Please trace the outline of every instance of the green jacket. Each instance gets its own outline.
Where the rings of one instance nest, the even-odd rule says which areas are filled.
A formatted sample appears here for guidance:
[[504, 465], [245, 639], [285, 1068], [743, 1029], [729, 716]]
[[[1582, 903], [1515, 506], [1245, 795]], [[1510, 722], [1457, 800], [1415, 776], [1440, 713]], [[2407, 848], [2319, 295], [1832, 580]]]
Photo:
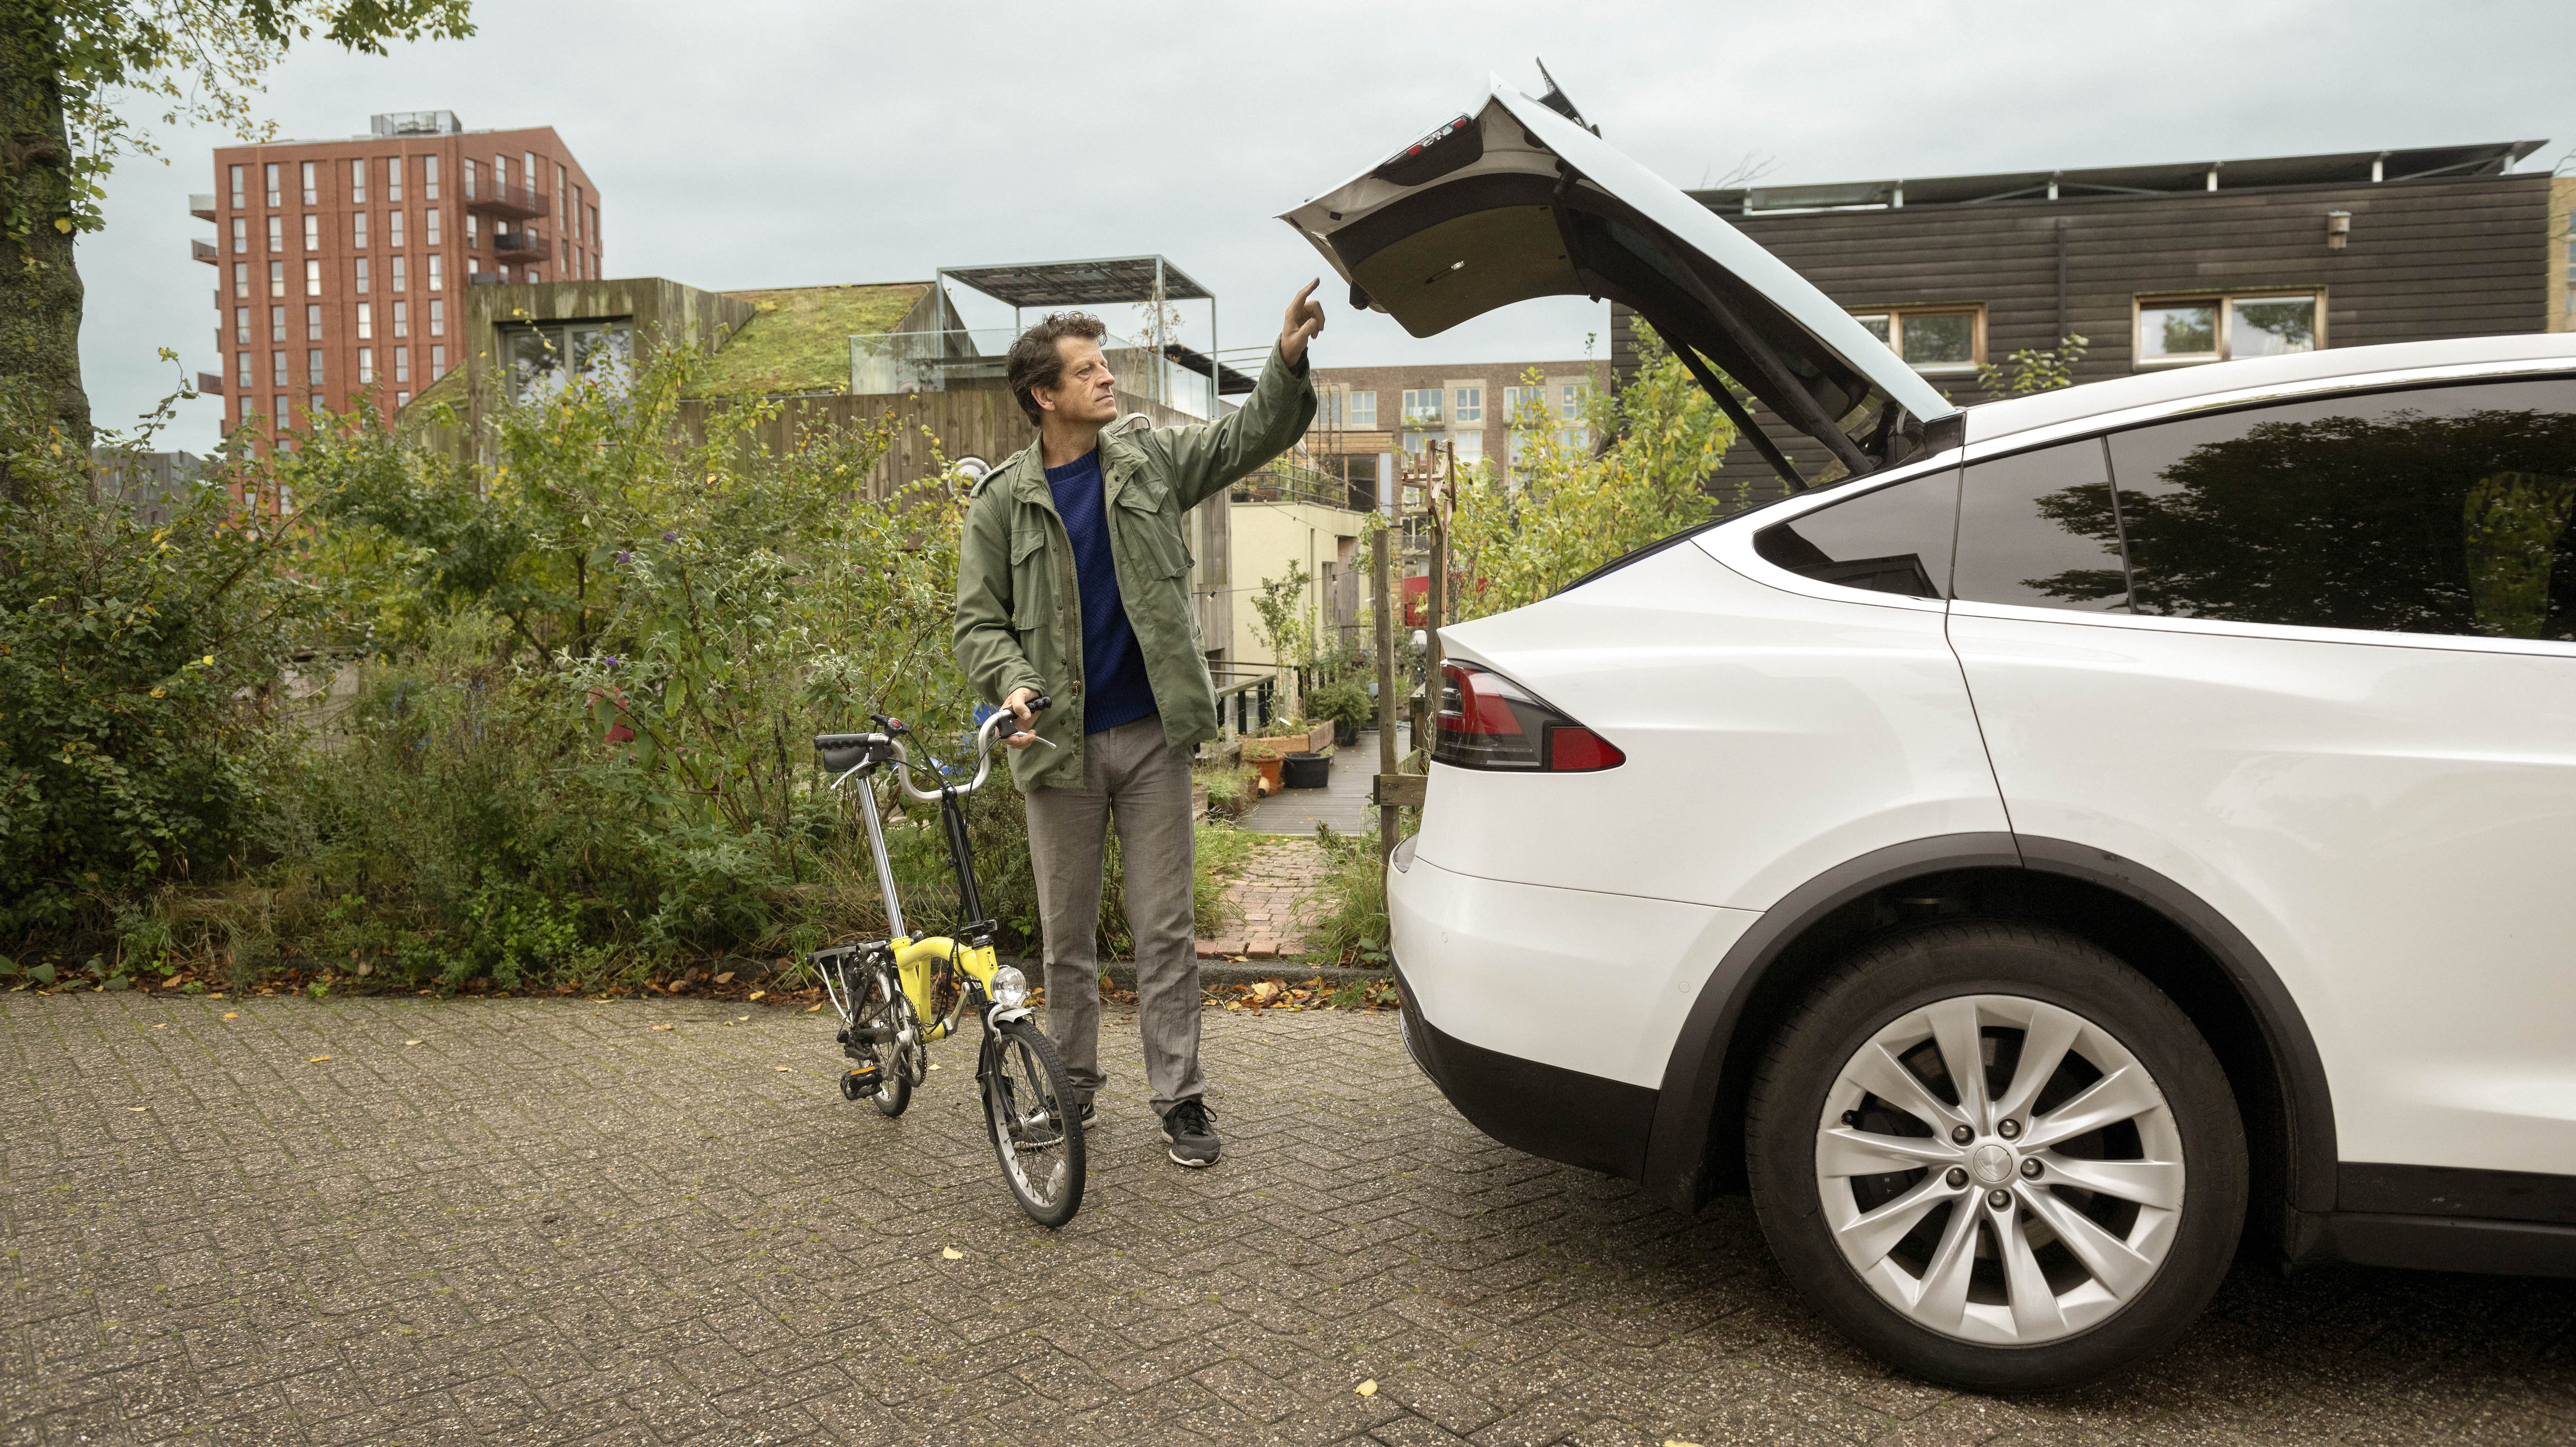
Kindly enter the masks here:
[[[1102, 430], [1100, 444], [1105, 509], [1122, 604], [1136, 636], [1168, 744], [1182, 748], [1218, 735], [1217, 706], [1188, 581], [1193, 556], [1186, 534], [1187, 510], [1287, 450], [1308, 427], [1318, 407], [1305, 358], [1292, 370], [1274, 348], [1246, 405], [1217, 423], [1155, 429], [1135, 413]], [[954, 635], [958, 664], [984, 699], [995, 704], [1023, 686], [1052, 696], [1037, 732], [1050, 743], [1010, 753], [1013, 776], [1019, 787], [1079, 787], [1084, 777], [1082, 628], [1071, 544], [1045, 477], [1040, 448], [1033, 442], [978, 483], [969, 504], [959, 560]]]

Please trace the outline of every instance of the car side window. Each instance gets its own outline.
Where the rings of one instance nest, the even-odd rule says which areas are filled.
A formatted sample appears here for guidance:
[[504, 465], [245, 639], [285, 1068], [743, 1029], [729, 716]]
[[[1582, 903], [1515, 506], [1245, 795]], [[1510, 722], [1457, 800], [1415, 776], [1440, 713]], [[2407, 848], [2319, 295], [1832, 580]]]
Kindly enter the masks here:
[[1822, 582], [1904, 596], [1939, 599], [1947, 597], [1958, 495], [1958, 471], [1945, 470], [1860, 494], [1761, 531], [1755, 538], [1756, 553], [1778, 567]]
[[2576, 378], [2411, 389], [2286, 404], [2115, 433], [2109, 444], [2137, 612], [2265, 624], [2576, 641], [2576, 533]]
[[2129, 611], [2128, 585], [2104, 445], [2100, 438], [2088, 438], [1969, 465], [1962, 482], [1953, 594], [1958, 600], [2092, 611]]

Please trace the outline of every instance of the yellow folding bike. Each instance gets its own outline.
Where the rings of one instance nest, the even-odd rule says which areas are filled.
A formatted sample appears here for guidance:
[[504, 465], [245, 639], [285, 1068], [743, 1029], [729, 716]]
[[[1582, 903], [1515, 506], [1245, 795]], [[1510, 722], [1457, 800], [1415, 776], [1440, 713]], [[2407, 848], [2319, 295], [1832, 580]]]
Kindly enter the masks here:
[[[806, 956], [842, 1019], [838, 1040], [851, 1063], [840, 1085], [847, 1100], [871, 1099], [885, 1117], [900, 1116], [929, 1070], [928, 1045], [952, 1035], [965, 1010], [976, 1008], [984, 1027], [976, 1072], [989, 1133], [1007, 1183], [1026, 1214], [1046, 1227], [1061, 1226], [1079, 1210], [1086, 1174], [1084, 1133], [1058, 1053], [1031, 1016], [1025, 975], [997, 959], [971, 859], [962, 801], [988, 780], [995, 738], [1018, 731], [1006, 709], [987, 718], [976, 731], [976, 770], [965, 784], [953, 783], [935, 759], [929, 761], [935, 789], [916, 787], [904, 741], [911, 733], [899, 720], [871, 714], [877, 732], [817, 735], [813, 741], [836, 790], [854, 783], [887, 917], [888, 938], [840, 943]], [[882, 829], [874, 785], [883, 773], [911, 799], [938, 806], [964, 918], [954, 937], [909, 937]], [[1029, 704], [1034, 713], [1049, 706], [1043, 696]]]

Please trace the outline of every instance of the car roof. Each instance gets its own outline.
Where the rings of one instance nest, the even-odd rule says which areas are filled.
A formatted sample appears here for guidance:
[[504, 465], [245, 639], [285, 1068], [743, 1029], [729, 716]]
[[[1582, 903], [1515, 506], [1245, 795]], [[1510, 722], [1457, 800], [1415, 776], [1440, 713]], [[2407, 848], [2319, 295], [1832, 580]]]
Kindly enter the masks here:
[[2280, 356], [2179, 366], [1970, 406], [1964, 415], [1968, 445], [1991, 444], [2021, 434], [2078, 426], [2087, 419], [2191, 402], [2197, 398], [2254, 400], [2273, 387], [2306, 390], [2320, 383], [2437, 369], [2474, 369], [2483, 364], [2521, 365], [2562, 359], [2576, 366], [2576, 332], [2489, 336], [2330, 349]]

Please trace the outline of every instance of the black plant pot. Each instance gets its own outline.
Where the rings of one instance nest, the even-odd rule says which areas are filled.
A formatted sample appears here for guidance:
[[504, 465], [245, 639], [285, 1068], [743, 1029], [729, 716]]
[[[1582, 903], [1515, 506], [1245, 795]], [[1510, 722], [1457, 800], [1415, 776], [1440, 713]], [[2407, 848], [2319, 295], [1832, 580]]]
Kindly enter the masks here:
[[1321, 789], [1328, 785], [1330, 766], [1327, 756], [1313, 752], [1291, 752], [1282, 760], [1281, 777], [1283, 789]]

